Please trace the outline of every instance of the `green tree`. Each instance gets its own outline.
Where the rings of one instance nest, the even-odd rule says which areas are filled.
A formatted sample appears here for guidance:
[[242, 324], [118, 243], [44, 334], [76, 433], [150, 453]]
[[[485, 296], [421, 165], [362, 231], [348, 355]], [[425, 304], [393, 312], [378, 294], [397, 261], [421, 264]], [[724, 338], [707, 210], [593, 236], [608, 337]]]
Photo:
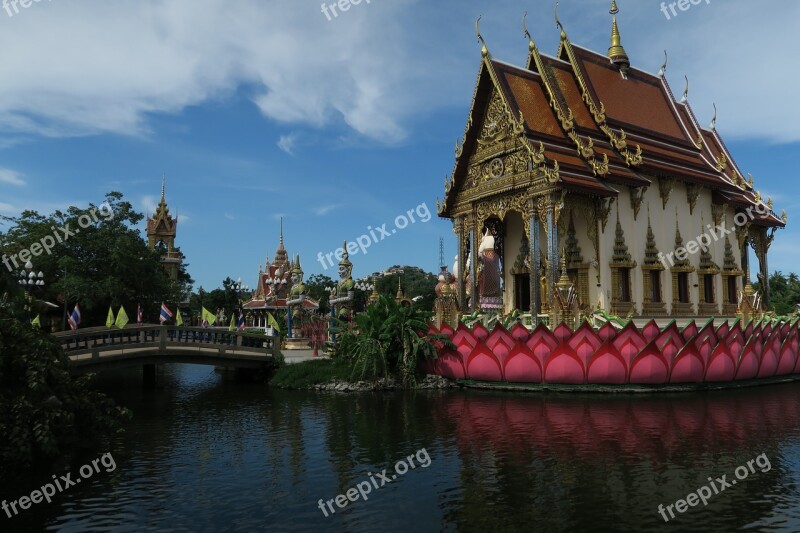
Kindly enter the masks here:
[[[177, 284], [172, 282], [160, 263], [163, 250], [150, 250], [136, 226], [145, 217], [134, 210], [119, 192], [110, 192], [101, 206], [90, 205], [86, 208], [71, 207], [65, 212], [57, 211], [46, 217], [34, 211], [25, 211], [18, 217], [2, 217], [12, 227], [4, 234], [0, 234], [0, 252], [12, 258], [27, 250], [34, 252], [41, 243], [54, 240], [54, 235], [60, 237], [52, 245], [50, 253], [43, 252], [32, 258], [35, 270], [44, 272], [46, 284], [39, 298], [66, 304], [70, 307], [79, 302], [84, 325], [104, 325], [108, 307], [124, 305], [132, 317], [138, 305], [142, 305], [146, 320], [155, 321], [162, 301], [175, 303], [183, 300], [192, 282], [185, 269], [187, 265], [181, 265]], [[17, 269], [24, 263], [17, 259]]]
[[3, 287], [8, 287], [10, 275], [0, 271], [0, 436], [0, 473], [25, 469], [31, 465], [53, 459], [78, 447], [95, 446], [121, 430], [123, 421], [130, 415], [125, 409], [119, 408], [106, 396], [91, 389], [91, 376], [74, 379], [69, 374], [68, 361], [60, 346], [53, 338], [19, 319], [15, 310], [21, 309], [23, 302], [19, 294], [3, 291]]
[[[770, 304], [775, 313], [780, 316], [788, 315], [797, 311], [797, 304], [800, 304], [800, 279], [796, 274], [792, 273], [787, 276], [778, 271], [772, 274], [769, 279], [771, 300]], [[760, 289], [756, 283], [756, 290]]]
[[320, 306], [320, 312], [325, 314], [329, 313], [329, 292], [325, 289], [336, 285], [336, 282], [328, 276], [321, 274], [316, 274], [309, 277], [309, 279], [305, 283], [308, 289], [308, 293], [311, 298], [319, 302]]
[[404, 385], [415, 384], [422, 360], [438, 358], [436, 343], [452, 344], [444, 335], [427, 335], [430, 313], [415, 307], [399, 305], [392, 296], [382, 295], [377, 303], [369, 305], [364, 313], [357, 314], [354, 318], [354, 323], [341, 325], [338, 329], [339, 340], [334, 349], [334, 357], [346, 360], [353, 370], [353, 375], [363, 378], [372, 378], [386, 375], [390, 373], [398, 375]]

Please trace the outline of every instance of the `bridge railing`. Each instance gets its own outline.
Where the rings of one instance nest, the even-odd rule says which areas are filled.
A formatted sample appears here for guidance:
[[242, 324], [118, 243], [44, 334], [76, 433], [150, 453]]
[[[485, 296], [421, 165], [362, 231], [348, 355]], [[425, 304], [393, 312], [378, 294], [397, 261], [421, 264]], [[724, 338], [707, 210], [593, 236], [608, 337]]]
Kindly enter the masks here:
[[60, 332], [54, 334], [68, 355], [114, 349], [133, 345], [158, 347], [164, 349], [168, 346], [197, 344], [208, 345], [218, 345], [227, 349], [244, 348], [248, 351], [255, 351], [276, 355], [279, 350], [278, 337], [206, 328], [148, 325], [142, 325], [123, 329], [107, 328], [91, 328], [79, 330], [75, 332]]

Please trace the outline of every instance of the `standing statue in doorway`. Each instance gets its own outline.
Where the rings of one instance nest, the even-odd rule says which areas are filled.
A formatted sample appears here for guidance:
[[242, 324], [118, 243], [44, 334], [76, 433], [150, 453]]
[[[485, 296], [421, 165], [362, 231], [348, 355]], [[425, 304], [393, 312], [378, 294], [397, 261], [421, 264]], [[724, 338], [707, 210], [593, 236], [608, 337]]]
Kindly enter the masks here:
[[494, 311], [501, 310], [503, 306], [500, 264], [500, 258], [495, 249], [495, 237], [487, 230], [483, 237], [478, 250], [478, 258], [480, 265], [480, 273], [478, 277], [479, 293], [479, 307], [483, 310]]

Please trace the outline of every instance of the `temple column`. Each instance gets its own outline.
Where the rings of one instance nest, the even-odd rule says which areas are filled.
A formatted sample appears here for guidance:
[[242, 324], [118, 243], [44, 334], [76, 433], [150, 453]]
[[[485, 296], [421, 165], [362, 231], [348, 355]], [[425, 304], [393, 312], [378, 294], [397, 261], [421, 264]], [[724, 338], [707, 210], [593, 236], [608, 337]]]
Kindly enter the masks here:
[[762, 303], [762, 307], [765, 311], [769, 308], [771, 298], [769, 284], [768, 255], [768, 251], [772, 243], [774, 236], [774, 228], [771, 235], [768, 234], [768, 229], [763, 227], [756, 230], [753, 236], [753, 246], [757, 257], [759, 261], [759, 268], [761, 285]]
[[465, 256], [465, 233], [467, 226], [467, 222], [465, 217], [459, 217], [454, 220], [454, 228], [458, 241], [457, 251], [458, 257], [458, 267], [459, 271], [457, 277], [457, 294], [459, 309], [462, 312], [466, 310], [466, 286], [464, 282], [464, 278], [465, 268], [469, 268]]
[[478, 254], [480, 228], [481, 221], [479, 221], [475, 207], [473, 205], [473, 211], [471, 219], [472, 223], [470, 228], [471, 234], [470, 242], [471, 244], [470, 278], [471, 282], [471, 300], [470, 311], [474, 312], [479, 309], [479, 289], [477, 281]]
[[554, 287], [558, 280], [559, 276], [558, 270], [559, 262], [558, 232], [557, 230], [556, 205], [557, 199], [552, 198], [548, 204], [546, 221], [547, 225], [548, 243], [548, 271], [547, 282], [548, 280], [547, 294], [548, 300], [551, 305], [555, 298], [554, 292]]
[[538, 317], [541, 307], [540, 280], [541, 273], [540, 250], [540, 233], [538, 213], [535, 202], [531, 198], [529, 208], [529, 218], [530, 228], [529, 243], [530, 247], [529, 251], [530, 257], [530, 295], [531, 317], [531, 323], [533, 327], [538, 326]]

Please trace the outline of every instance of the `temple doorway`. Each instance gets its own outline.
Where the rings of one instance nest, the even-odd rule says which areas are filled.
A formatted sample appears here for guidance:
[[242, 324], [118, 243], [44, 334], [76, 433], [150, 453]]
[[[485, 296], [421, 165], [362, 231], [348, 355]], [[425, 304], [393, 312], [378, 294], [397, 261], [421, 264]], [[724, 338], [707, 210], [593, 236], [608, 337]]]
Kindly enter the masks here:
[[531, 304], [530, 289], [530, 274], [515, 274], [514, 279], [515, 295], [514, 304], [516, 309], [522, 312], [526, 312], [530, 311]]

